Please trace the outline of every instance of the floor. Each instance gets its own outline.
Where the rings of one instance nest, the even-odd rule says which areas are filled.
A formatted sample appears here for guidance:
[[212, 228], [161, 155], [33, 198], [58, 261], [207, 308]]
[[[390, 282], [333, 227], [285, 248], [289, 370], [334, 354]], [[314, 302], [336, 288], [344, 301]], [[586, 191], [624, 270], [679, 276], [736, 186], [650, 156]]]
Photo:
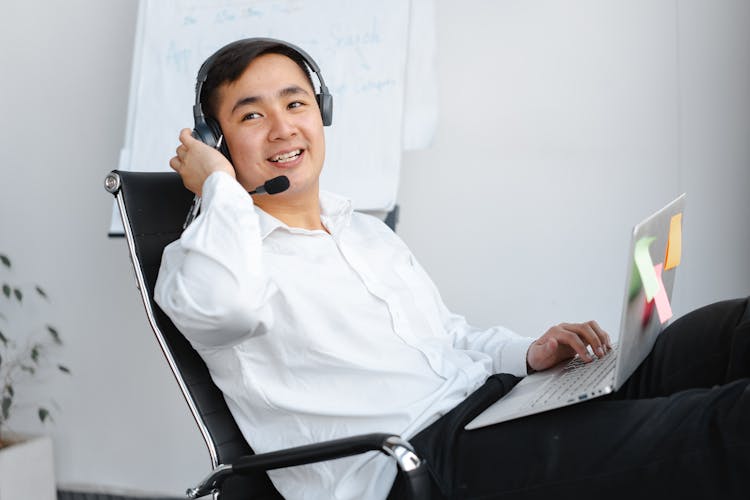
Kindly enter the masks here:
[[114, 494], [70, 491], [62, 490], [58, 490], [57, 500], [182, 500], [177, 497], [164, 497], [142, 496], [126, 496]]

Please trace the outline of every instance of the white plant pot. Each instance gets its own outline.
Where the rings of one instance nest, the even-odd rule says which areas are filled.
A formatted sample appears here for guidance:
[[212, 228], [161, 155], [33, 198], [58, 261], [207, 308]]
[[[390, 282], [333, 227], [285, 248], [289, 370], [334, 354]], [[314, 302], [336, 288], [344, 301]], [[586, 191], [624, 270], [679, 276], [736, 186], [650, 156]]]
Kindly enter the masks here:
[[56, 500], [56, 494], [52, 441], [48, 436], [19, 436], [20, 440], [14, 444], [0, 449], [0, 500], [24, 499], [35, 500]]

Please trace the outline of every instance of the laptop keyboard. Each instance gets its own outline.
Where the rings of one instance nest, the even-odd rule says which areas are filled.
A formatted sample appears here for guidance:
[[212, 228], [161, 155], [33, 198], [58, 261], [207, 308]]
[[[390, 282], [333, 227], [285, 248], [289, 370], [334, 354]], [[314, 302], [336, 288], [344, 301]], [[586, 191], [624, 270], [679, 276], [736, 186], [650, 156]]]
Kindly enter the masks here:
[[531, 407], [543, 406], [553, 403], [563, 402], [568, 403], [587, 399], [591, 387], [596, 387], [598, 383], [608, 376], [613, 369], [617, 358], [614, 347], [609, 353], [589, 363], [585, 363], [578, 357], [573, 358], [558, 376], [551, 380], [540, 392], [539, 396], [531, 402]]

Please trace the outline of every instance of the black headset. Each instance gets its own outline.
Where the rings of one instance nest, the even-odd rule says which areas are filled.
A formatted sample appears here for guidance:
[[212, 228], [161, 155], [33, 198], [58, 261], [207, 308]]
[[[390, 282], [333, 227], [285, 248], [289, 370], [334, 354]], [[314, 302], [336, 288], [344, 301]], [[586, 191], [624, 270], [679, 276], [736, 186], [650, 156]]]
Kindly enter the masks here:
[[320, 91], [315, 96], [321, 114], [323, 125], [327, 126], [331, 125], [333, 107], [332, 96], [329, 92], [322, 77], [319, 67], [311, 57], [302, 49], [288, 42], [270, 38], [249, 38], [230, 43], [217, 51], [207, 59], [201, 66], [197, 75], [195, 104], [193, 108], [193, 113], [195, 125], [193, 131], [193, 136], [211, 147], [216, 148], [231, 161], [229, 150], [218, 122], [214, 119], [204, 114], [201, 101], [202, 88], [213, 64], [218, 55], [227, 49], [236, 46], [248, 44], [273, 44], [282, 46], [291, 50], [301, 57], [310, 69], [316, 75], [320, 85]]

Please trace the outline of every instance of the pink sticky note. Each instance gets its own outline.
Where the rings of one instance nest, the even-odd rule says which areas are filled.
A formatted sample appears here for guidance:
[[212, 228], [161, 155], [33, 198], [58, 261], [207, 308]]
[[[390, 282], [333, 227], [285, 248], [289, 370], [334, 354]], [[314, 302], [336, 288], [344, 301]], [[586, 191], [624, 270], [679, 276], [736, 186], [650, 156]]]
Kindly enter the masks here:
[[671, 318], [673, 314], [667, 293], [662, 280], [662, 274], [663, 264], [661, 263], [654, 266], [655, 272], [659, 286], [658, 291], [654, 296], [654, 300], [660, 321], [663, 324]]

